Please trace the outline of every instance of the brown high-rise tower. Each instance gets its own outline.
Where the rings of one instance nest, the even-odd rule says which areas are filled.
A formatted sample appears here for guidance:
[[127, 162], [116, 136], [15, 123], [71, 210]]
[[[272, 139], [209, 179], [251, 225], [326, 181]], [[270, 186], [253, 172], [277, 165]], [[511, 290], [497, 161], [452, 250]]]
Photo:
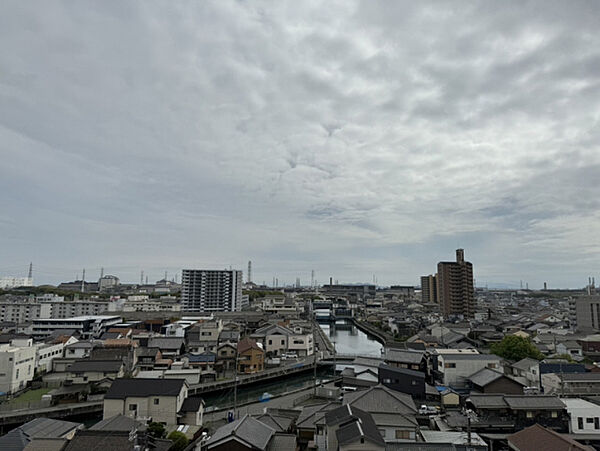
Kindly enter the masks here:
[[438, 291], [438, 296], [444, 317], [452, 315], [462, 315], [466, 318], [473, 317], [475, 309], [475, 304], [472, 263], [464, 261], [464, 249], [456, 249], [456, 262], [438, 262], [438, 269], [437, 279]]

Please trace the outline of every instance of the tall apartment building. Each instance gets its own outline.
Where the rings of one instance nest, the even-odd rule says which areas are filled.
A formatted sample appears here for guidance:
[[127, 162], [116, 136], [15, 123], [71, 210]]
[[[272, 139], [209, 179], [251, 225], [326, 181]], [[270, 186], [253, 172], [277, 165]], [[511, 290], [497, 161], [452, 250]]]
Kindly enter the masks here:
[[184, 269], [182, 272], [182, 286], [181, 297], [182, 307], [183, 311], [202, 312], [240, 311], [242, 302], [242, 271], [238, 270], [198, 270]]
[[438, 296], [442, 311], [445, 317], [452, 315], [462, 315], [466, 318], [473, 317], [475, 309], [474, 285], [473, 280], [473, 268], [471, 263], [464, 260], [464, 249], [456, 249], [456, 262], [438, 262], [437, 284]]
[[588, 295], [586, 296], [579, 296], [569, 300], [569, 317], [572, 328], [582, 332], [589, 332], [600, 331], [600, 295]]
[[421, 287], [422, 303], [438, 303], [437, 282], [437, 275], [428, 275], [421, 277]]

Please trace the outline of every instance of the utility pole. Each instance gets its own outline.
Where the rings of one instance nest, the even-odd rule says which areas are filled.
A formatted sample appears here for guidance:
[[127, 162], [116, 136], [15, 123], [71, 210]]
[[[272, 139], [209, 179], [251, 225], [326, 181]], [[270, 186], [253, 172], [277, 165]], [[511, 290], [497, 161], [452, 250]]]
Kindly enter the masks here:
[[235, 358], [234, 379], [234, 396], [233, 417], [235, 421], [237, 418], [237, 393], [238, 371], [238, 359], [239, 355], [238, 350], [239, 339], [238, 337], [238, 341], [236, 344]]
[[310, 303], [310, 312], [311, 328], [313, 339], [313, 362], [314, 366], [313, 373], [313, 394], [316, 398], [317, 376], [317, 355], [316, 350], [315, 327], [315, 319], [313, 313], [313, 302], [311, 298]]
[[335, 383], [336, 369], [336, 353], [335, 344], [336, 344], [335, 340], [332, 341], [333, 347], [333, 377]]

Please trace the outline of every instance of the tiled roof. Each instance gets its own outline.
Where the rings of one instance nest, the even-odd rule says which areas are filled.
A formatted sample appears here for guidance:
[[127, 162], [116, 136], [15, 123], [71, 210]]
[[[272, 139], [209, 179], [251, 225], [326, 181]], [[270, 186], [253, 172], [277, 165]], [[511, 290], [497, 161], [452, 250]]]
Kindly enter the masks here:
[[136, 378], [134, 379], [116, 379], [111, 386], [105, 395], [105, 399], [125, 399], [128, 397], [167, 396], [176, 396], [180, 393], [186, 382], [184, 379], [154, 379]]
[[275, 434], [275, 430], [258, 420], [246, 415], [244, 417], [231, 423], [225, 425], [216, 430], [212, 437], [207, 443], [207, 447], [209, 450], [213, 447], [221, 443], [228, 438], [233, 436], [260, 450], [265, 450], [271, 438]]
[[517, 451], [535, 451], [539, 450], [558, 451], [592, 451], [594, 448], [586, 446], [570, 438], [545, 428], [538, 424], [534, 425], [508, 436], [508, 442], [511, 448]]
[[123, 362], [120, 360], [91, 360], [87, 359], [85, 360], [80, 360], [76, 361], [68, 367], [68, 371], [73, 373], [90, 372], [95, 372], [118, 373], [123, 365]]

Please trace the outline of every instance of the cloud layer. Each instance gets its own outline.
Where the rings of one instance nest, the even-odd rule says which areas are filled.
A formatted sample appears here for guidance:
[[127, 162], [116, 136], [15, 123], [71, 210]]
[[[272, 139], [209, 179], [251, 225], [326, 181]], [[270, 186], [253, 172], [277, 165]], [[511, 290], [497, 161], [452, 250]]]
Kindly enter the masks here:
[[455, 247], [464, 247], [480, 284], [527, 280], [531, 286], [581, 286], [598, 268], [600, 249], [600, 5], [596, 2], [352, 2], [216, 2], [3, 2], [0, 7], [0, 230], [1, 241], [0, 274], [23, 272], [31, 259], [36, 266], [38, 283], [72, 279], [84, 265], [94, 278], [101, 265], [127, 280], [137, 280], [141, 268], [153, 278], [188, 267], [244, 267], [248, 258], [254, 261], [255, 280], [308, 281], [313, 268], [318, 280], [371, 281], [374, 273], [380, 284], [418, 283], [418, 275], [434, 272], [437, 261], [452, 258]]

